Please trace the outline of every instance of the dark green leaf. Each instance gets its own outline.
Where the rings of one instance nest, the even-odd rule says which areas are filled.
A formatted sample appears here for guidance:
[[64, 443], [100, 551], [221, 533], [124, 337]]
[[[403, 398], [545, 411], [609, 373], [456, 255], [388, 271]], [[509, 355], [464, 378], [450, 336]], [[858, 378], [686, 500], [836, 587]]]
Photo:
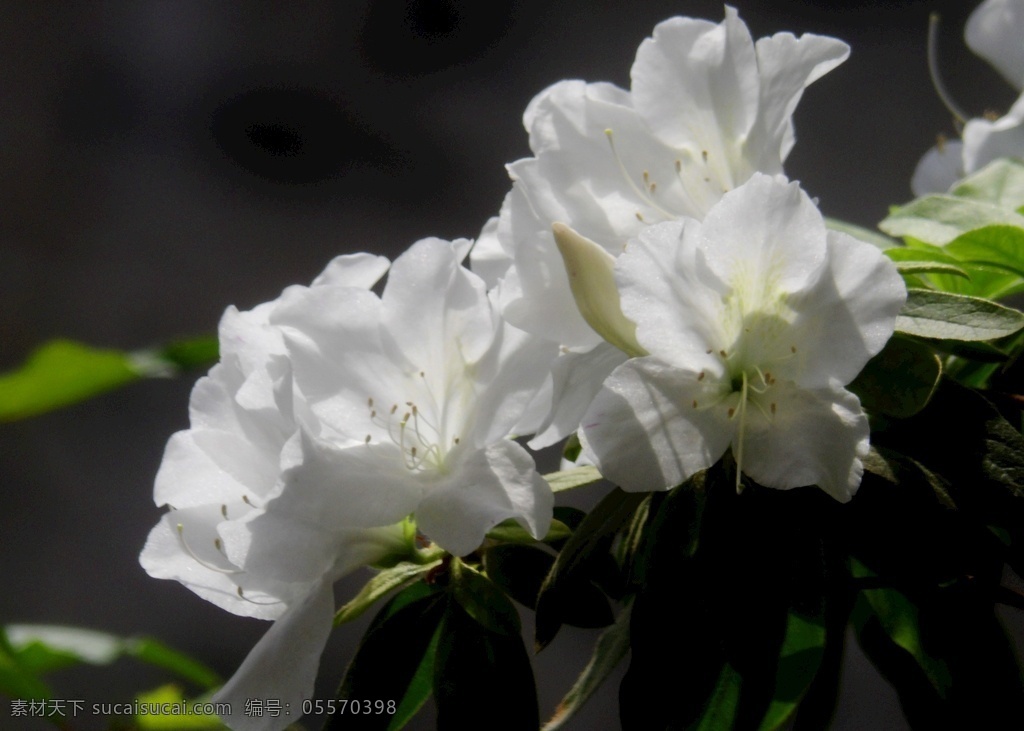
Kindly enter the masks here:
[[434, 676], [434, 694], [437, 706], [437, 728], [441, 731], [458, 731], [485, 727], [493, 729], [536, 729], [539, 725], [539, 714], [532, 667], [521, 637], [493, 632], [470, 616], [459, 602], [448, 603], [440, 633]]
[[814, 681], [825, 655], [826, 633], [823, 618], [807, 616], [800, 612], [790, 611], [788, 618], [785, 636], [780, 653], [774, 693], [770, 706], [760, 726], [761, 731], [771, 731], [779, 728], [795, 714], [801, 701]]
[[547, 534], [540, 539], [534, 538], [516, 519], [509, 519], [500, 523], [488, 532], [486, 537], [492, 541], [503, 543], [514, 543], [525, 544], [538, 542], [538, 540], [545, 542], [554, 542], [563, 540], [569, 537], [572, 532], [570, 528], [556, 519], [552, 520]]
[[[484, 559], [488, 576], [507, 594], [525, 606], [535, 609], [542, 584], [554, 564], [555, 556], [530, 546], [502, 545], [487, 550]], [[602, 627], [612, 623], [613, 615], [607, 598], [594, 584], [587, 581], [570, 582], [563, 593], [562, 618], [564, 623], [581, 627]]]
[[503, 592], [489, 579], [457, 559], [453, 559], [451, 566], [452, 572], [451, 585], [454, 598], [474, 620], [494, 633], [518, 637], [521, 631], [520, 618], [515, 608]]
[[195, 338], [174, 341], [156, 350], [161, 359], [173, 365], [180, 370], [187, 370], [195, 368], [207, 368], [216, 363], [219, 357], [219, 342], [217, 336], [203, 336]]
[[[347, 670], [338, 693], [338, 699], [396, 699], [400, 708], [404, 704], [407, 695], [411, 695], [407, 708], [422, 703], [422, 687], [414, 682], [444, 615], [449, 601], [446, 593], [421, 581], [406, 588], [393, 597], [377, 614], [362, 639], [356, 653]], [[361, 717], [360, 728], [374, 728], [387, 729], [393, 718], [386, 714]], [[330, 717], [326, 728], [343, 729], [350, 725], [350, 716], [337, 714]]]
[[872, 358], [848, 388], [859, 397], [864, 407], [870, 412], [902, 418], [910, 416], [924, 408], [937, 385], [941, 374], [941, 361], [927, 346], [906, 338], [896, 336], [891, 338], [882, 351]]
[[398, 705], [395, 714], [387, 727], [387, 731], [398, 731], [406, 725], [420, 710], [433, 692], [433, 680], [437, 649], [440, 639], [441, 628], [439, 624], [404, 696]]
[[560, 702], [552, 717], [544, 726], [542, 731], [555, 731], [563, 727], [589, 699], [625, 656], [629, 649], [629, 631], [631, 607], [627, 606], [620, 614], [613, 625], [598, 638], [592, 657], [570, 690]]
[[629, 520], [645, 496], [637, 493], [627, 493], [616, 487], [587, 516], [562, 548], [542, 587], [537, 605], [536, 632], [536, 643], [538, 650], [547, 645], [565, 620], [566, 597], [571, 595], [574, 589], [591, 578], [591, 570], [596, 563], [607, 557], [614, 536]]
[[990, 340], [1013, 334], [1024, 327], [1024, 314], [988, 300], [943, 292], [915, 289], [909, 289], [907, 302], [896, 321], [896, 331], [926, 338], [972, 341]]

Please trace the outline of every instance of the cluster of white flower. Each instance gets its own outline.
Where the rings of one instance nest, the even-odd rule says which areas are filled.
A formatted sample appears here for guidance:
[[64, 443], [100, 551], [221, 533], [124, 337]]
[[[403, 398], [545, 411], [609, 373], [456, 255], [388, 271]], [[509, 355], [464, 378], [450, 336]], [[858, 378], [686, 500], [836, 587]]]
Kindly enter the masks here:
[[[1014, 158], [1024, 154], [1024, 94], [1023, 92], [1005, 115], [998, 117], [994, 115], [965, 120], [961, 140], [945, 141], [928, 151], [919, 162], [911, 181], [912, 191], [918, 196], [934, 193], [944, 193], [958, 180], [981, 169], [994, 160], [1005, 157]], [[1024, 29], [1024, 4], [1019, 0], [986, 0], [972, 12], [965, 29], [965, 39], [971, 50], [990, 64], [1017, 90], [1024, 92], [1024, 46], [1020, 40]]]
[[[839, 500], [849, 500], [858, 487], [868, 440], [867, 419], [857, 398], [844, 388], [889, 338], [906, 295], [901, 277], [875, 247], [827, 229], [811, 198], [782, 175], [782, 163], [794, 142], [791, 115], [806, 86], [844, 60], [849, 48], [833, 38], [783, 33], [754, 42], [735, 10], [728, 7], [722, 24], [679, 17], [661, 23], [637, 51], [630, 92], [607, 84], [561, 81], [534, 98], [524, 117], [534, 156], [509, 166], [514, 183], [498, 217], [489, 222], [470, 257], [476, 274], [462, 265], [471, 242], [419, 241], [392, 263], [365, 253], [337, 258], [310, 287], [289, 287], [279, 298], [245, 313], [229, 308], [220, 325], [221, 362], [194, 387], [190, 428], [171, 437], [156, 483], [156, 502], [171, 508], [151, 534], [140, 560], [151, 576], [178, 580], [204, 598], [237, 614], [277, 620], [218, 697], [242, 706], [244, 697], [276, 697], [297, 707], [310, 693], [334, 609], [332, 585], [342, 574], [410, 551], [420, 535], [456, 557], [472, 553], [495, 524], [513, 517], [538, 538], [549, 529], [552, 492], [514, 436], [534, 434], [533, 448], [578, 432], [589, 458], [608, 479], [631, 491], [667, 490], [718, 461], [730, 447], [740, 474], [773, 489], [817, 485]], [[270, 728], [277, 719], [233, 719], [242, 728]], [[381, 296], [370, 289], [387, 273]]]

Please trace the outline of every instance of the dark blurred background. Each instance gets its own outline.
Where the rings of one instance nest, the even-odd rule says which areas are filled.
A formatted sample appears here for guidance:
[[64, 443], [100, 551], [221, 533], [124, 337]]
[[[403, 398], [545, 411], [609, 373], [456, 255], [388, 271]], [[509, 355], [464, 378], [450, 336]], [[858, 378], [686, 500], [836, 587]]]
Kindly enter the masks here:
[[[227, 304], [247, 308], [275, 297], [289, 283], [307, 283], [337, 254], [366, 250], [393, 256], [422, 236], [473, 237], [498, 207], [509, 185], [503, 164], [530, 154], [520, 115], [533, 95], [559, 79], [609, 80], [627, 88], [634, 49], [658, 21], [677, 13], [720, 21], [722, 4], [702, 1], [588, 2], [581, 0], [413, 0], [214, 3], [131, 1], [119, 3], [0, 3], [0, 371], [17, 365], [35, 345], [57, 336], [130, 350], [212, 330]], [[167, 437], [188, 425], [187, 404], [194, 374], [181, 379], [146, 382], [57, 413], [0, 427], [1, 622], [67, 623], [123, 634], [152, 634], [205, 660], [227, 677], [269, 625], [219, 611], [176, 583], [149, 579], [136, 558], [160, 512], [151, 501], [152, 483]], [[1016, 93], [964, 48], [961, 31], [972, 2], [847, 2], [776, 0], [737, 3], [755, 38], [782, 30], [835, 35], [853, 46], [851, 59], [808, 89], [795, 117], [798, 141], [786, 167], [828, 214], [872, 227], [893, 204], [909, 200], [913, 166], [940, 133], [954, 134], [951, 118], [931, 89], [925, 58], [927, 14], [942, 11], [941, 64], [955, 98], [973, 114], [1010, 107]], [[895, 695], [851, 647], [835, 729], [904, 728]], [[108, 669], [66, 672], [56, 683], [61, 696], [96, 702], [124, 701], [163, 678], [123, 660]], [[548, 715], [586, 661], [595, 633], [569, 629], [536, 660], [543, 715]], [[322, 669], [318, 698], [330, 698], [362, 626], [336, 632]], [[617, 729], [615, 678], [571, 726], [578, 729]]]

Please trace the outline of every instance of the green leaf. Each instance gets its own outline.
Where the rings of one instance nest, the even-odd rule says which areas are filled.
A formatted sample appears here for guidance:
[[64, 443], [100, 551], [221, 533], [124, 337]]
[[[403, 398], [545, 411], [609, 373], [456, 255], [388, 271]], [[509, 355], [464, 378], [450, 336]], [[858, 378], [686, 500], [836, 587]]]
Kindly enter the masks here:
[[[931, 655], [924, 646], [918, 622], [919, 615], [917, 607], [903, 593], [891, 588], [863, 589], [855, 606], [853, 617], [855, 625], [861, 630], [870, 617], [875, 616], [890, 639], [913, 657], [940, 697], [945, 697], [951, 683], [949, 670], [945, 662]], [[856, 559], [851, 559], [851, 569], [855, 579], [875, 575]]]
[[860, 240], [873, 245], [882, 250], [886, 250], [890, 248], [899, 246], [898, 242], [876, 231], [834, 218], [826, 217], [825, 222], [828, 229], [848, 234]]
[[216, 715], [197, 713], [194, 710], [196, 699], [188, 700], [180, 687], [174, 684], [168, 684], [138, 695], [138, 700], [141, 707], [159, 709], [159, 712], [135, 714], [135, 722], [141, 731], [181, 731], [223, 729], [228, 729]]
[[624, 658], [629, 649], [631, 607], [627, 606], [618, 616], [614, 624], [602, 633], [596, 642], [593, 655], [570, 690], [559, 703], [552, 717], [543, 727], [542, 731], [555, 731], [563, 727], [589, 699]]
[[894, 262], [898, 271], [904, 275], [914, 275], [928, 273], [941, 273], [970, 279], [969, 274], [960, 266], [960, 262], [955, 258], [947, 254], [941, 249], [931, 247], [927, 248], [895, 247], [885, 250], [885, 254]]
[[0, 375], [0, 421], [10, 421], [33, 416], [76, 403], [132, 382], [142, 377], [128, 354], [118, 351], [95, 348], [68, 340], [57, 340], [46, 344], [34, 351], [20, 368]]
[[[500, 545], [487, 550], [483, 556], [488, 578], [515, 600], [532, 609], [536, 608], [542, 584], [554, 564], [555, 556], [532, 546], [512, 545]], [[594, 584], [587, 581], [572, 582], [562, 593], [562, 619], [564, 623], [580, 627], [605, 627], [614, 620], [607, 598]]]
[[924, 408], [938, 384], [942, 369], [940, 360], [930, 348], [918, 342], [894, 335], [877, 355], [869, 361], [848, 388], [859, 397], [864, 407], [870, 412], [902, 418], [908, 417]]
[[437, 649], [439, 642], [441, 628], [439, 624], [407, 689], [404, 697], [398, 705], [395, 713], [386, 731], [398, 731], [406, 725], [420, 710], [433, 693], [433, 680]]
[[544, 475], [544, 479], [548, 482], [553, 492], [557, 493], [593, 483], [603, 479], [596, 467], [590, 466], [581, 466], [574, 468], [555, 472]]
[[539, 725], [539, 714], [532, 668], [521, 636], [493, 632], [470, 616], [458, 601], [448, 602], [437, 649], [434, 678], [434, 695], [437, 707], [437, 728], [443, 731], [488, 727], [514, 729], [536, 729]]
[[[1004, 225], [990, 225], [963, 233], [946, 245], [945, 251], [954, 256], [962, 262], [984, 270], [993, 270], [998, 273], [1008, 274], [1017, 280], [1024, 279], [1024, 228]], [[992, 297], [1001, 295], [1002, 291], [1011, 289], [1012, 285], [1006, 282], [1000, 282], [998, 290], [985, 295]]]
[[526, 529], [522, 527], [516, 519], [507, 519], [490, 530], [487, 534], [488, 539], [502, 543], [528, 544], [530, 543], [559, 541], [567, 538], [572, 534], [572, 530], [566, 525], [556, 519], [552, 520], [548, 533], [540, 539], [534, 538]]
[[168, 670], [183, 679], [188, 680], [205, 690], [211, 690], [223, 683], [221, 677], [213, 670], [196, 660], [154, 638], [143, 637], [126, 639], [123, 644], [123, 653], [148, 664]]
[[743, 680], [742, 676], [727, 662], [722, 667], [716, 684], [697, 721], [687, 728], [691, 731], [717, 731], [734, 728], [737, 723], [737, 711], [740, 705]]
[[517, 611], [506, 596], [492, 581], [458, 559], [453, 559], [451, 563], [452, 573], [451, 581], [454, 598], [473, 619], [493, 633], [519, 637], [521, 630], [521, 622]]
[[78, 664], [107, 665], [124, 656], [170, 671], [179, 677], [194, 683], [205, 690], [209, 690], [223, 682], [215, 672], [198, 661], [152, 638], [142, 637], [125, 639], [106, 633], [82, 628], [51, 625], [8, 625], [5, 630], [9, 646], [20, 664], [33, 673], [42, 674]]
[[334, 618], [334, 625], [338, 626], [351, 621], [359, 617], [371, 606], [386, 595], [399, 588], [407, 585], [440, 564], [441, 559], [425, 564], [407, 562], [401, 562], [392, 567], [381, 571], [373, 576], [363, 587], [357, 595], [338, 610]]
[[770, 706], [760, 726], [761, 731], [771, 731], [784, 725], [796, 712], [801, 701], [814, 681], [825, 654], [826, 632], [822, 618], [807, 616], [800, 612], [791, 610], [788, 617], [785, 637], [780, 653], [774, 693]]
[[[421, 706], [424, 700], [422, 684], [417, 682], [426, 656], [434, 645], [434, 639], [450, 602], [446, 592], [418, 581], [399, 592], [376, 615], [365, 633], [353, 658], [347, 669], [337, 696], [339, 700], [393, 699], [406, 710]], [[359, 727], [367, 729], [387, 729], [394, 719], [389, 714], [360, 716]], [[325, 727], [329, 729], [344, 729], [351, 726], [351, 715], [332, 714]]]
[[199, 338], [191, 340], [177, 341], [161, 348], [131, 352], [97, 348], [70, 340], [53, 340], [36, 349], [19, 369], [0, 374], [0, 422], [11, 421], [38, 415], [83, 401], [147, 377], [164, 377], [174, 375], [183, 369], [212, 364], [217, 359], [217, 341], [213, 338]]
[[1010, 335], [1024, 328], [1024, 314], [987, 300], [955, 294], [910, 288], [906, 304], [896, 320], [896, 331], [927, 338], [951, 340], [976, 341], [990, 340]]
[[951, 191], [952, 195], [993, 204], [1001, 208], [1015, 211], [1024, 206], [1024, 162], [1011, 158], [999, 158], [980, 170], [964, 178]]
[[963, 233], [986, 226], [997, 224], [1024, 227], [1024, 216], [990, 203], [947, 195], [931, 195], [916, 200], [897, 209], [878, 225], [886, 233], [895, 237], [910, 237], [932, 245], [941, 246], [951, 242]]
[[53, 694], [50, 688], [28, 667], [20, 661], [15, 650], [11, 647], [6, 638], [4, 632], [0, 629], [0, 695], [5, 695], [12, 699], [35, 700], [43, 700], [51, 698]]
[[536, 632], [535, 640], [538, 650], [547, 645], [555, 635], [563, 622], [567, 603], [566, 597], [572, 594], [574, 589], [590, 578], [589, 570], [601, 556], [607, 556], [612, 540], [617, 532], [628, 523], [637, 507], [645, 498], [645, 494], [625, 492], [616, 487], [589, 513], [563, 547], [543, 584], [537, 605]]

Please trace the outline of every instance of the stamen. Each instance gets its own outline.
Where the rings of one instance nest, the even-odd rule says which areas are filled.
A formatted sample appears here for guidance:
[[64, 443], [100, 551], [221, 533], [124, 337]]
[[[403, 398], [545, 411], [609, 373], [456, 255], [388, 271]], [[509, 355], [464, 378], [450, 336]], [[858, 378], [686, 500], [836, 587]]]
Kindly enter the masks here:
[[228, 518], [227, 512], [227, 508], [226, 504], [222, 504], [221, 507], [221, 513], [223, 518], [226, 519]]
[[237, 593], [238, 597], [250, 603], [263, 606], [267, 606], [284, 603], [280, 600], [276, 600], [267, 602], [262, 602], [255, 600], [251, 599], [244, 595], [242, 587], [238, 585], [236, 594]]
[[698, 402], [695, 398], [692, 403], [692, 407], [695, 409], [699, 408], [698, 407]]
[[929, 18], [929, 24], [927, 42], [927, 59], [929, 72], [933, 87], [941, 102], [961, 126], [966, 123], [968, 115], [955, 103], [945, 85], [939, 68], [938, 49], [938, 34], [940, 22], [940, 17], [938, 13], [932, 13]]
[[[606, 129], [605, 134], [610, 146], [618, 167], [621, 173], [629, 185], [638, 196], [650, 205], [657, 211], [669, 220], [674, 220], [676, 216], [662, 207], [651, 197], [650, 192], [640, 188], [634, 181], [628, 172], [617, 150], [614, 140], [614, 135], [612, 129]], [[647, 185], [647, 175], [645, 170], [644, 181]]]
[[697, 379], [698, 381], [702, 381], [705, 377], [706, 373], [702, 370], [699, 374]]
[[[177, 523], [176, 528], [180, 543], [184, 551], [194, 560], [206, 569], [225, 575], [237, 575], [245, 572], [238, 569], [227, 569], [212, 564], [200, 558], [190, 547], [184, 536], [184, 527], [182, 523]], [[221, 552], [220, 540], [218, 537], [213, 544]]]
[[367, 434], [364, 441], [365, 444], [369, 444], [371, 441], [371, 435], [369, 434]]
[[770, 405], [770, 410], [773, 417], [776, 413], [777, 408], [777, 404], [773, 401]]
[[740, 412], [739, 419], [738, 442], [736, 452], [736, 473], [735, 488], [738, 495], [742, 491], [741, 480], [745, 430], [745, 421], [748, 384], [746, 372], [744, 371], [742, 375], [742, 381], [741, 398], [739, 408]]

